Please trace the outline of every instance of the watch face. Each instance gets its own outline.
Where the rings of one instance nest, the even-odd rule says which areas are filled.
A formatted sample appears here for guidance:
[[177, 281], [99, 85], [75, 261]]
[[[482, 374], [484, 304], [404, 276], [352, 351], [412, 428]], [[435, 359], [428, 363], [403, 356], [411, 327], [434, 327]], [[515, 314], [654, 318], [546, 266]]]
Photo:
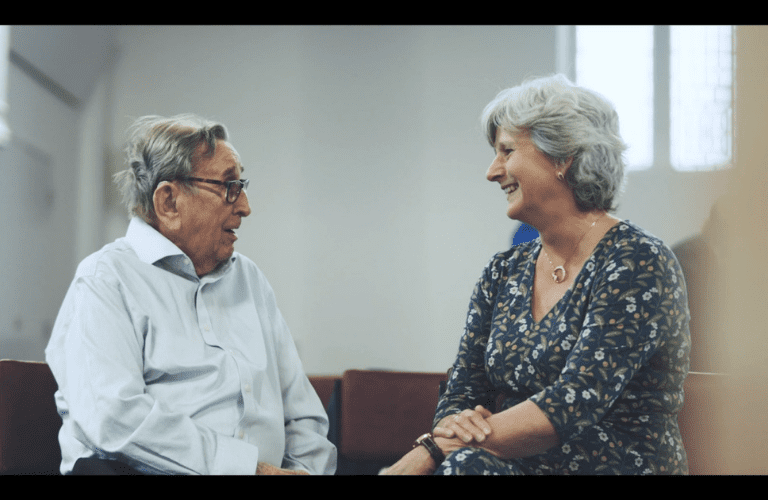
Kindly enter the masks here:
[[424, 440], [429, 437], [429, 433], [427, 433], [422, 435], [417, 438], [414, 444], [414, 447], [421, 445]]

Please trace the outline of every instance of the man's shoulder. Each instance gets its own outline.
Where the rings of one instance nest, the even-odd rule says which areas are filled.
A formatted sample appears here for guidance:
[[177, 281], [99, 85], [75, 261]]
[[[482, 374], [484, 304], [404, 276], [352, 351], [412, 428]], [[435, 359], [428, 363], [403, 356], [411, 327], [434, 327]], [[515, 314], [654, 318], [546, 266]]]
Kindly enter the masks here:
[[236, 274], [246, 279], [251, 280], [266, 281], [264, 274], [254, 261], [244, 255], [234, 251], [232, 266], [232, 270]]
[[255, 262], [243, 254], [239, 253], [240, 252], [235, 251], [232, 256], [233, 263], [238, 266], [243, 266], [244, 269], [258, 269], [258, 266], [256, 266]]
[[129, 262], [137, 261], [136, 253], [124, 238], [120, 238], [96, 251], [85, 258], [79, 263], [75, 275], [76, 279], [80, 277], [96, 276], [108, 269], [113, 269], [117, 266], [124, 265]]
[[233, 259], [230, 275], [234, 281], [231, 282], [235, 287], [246, 286], [254, 292], [262, 295], [266, 294], [269, 295], [274, 293], [271, 285], [265, 274], [255, 262], [249, 258], [237, 252], [233, 253]]

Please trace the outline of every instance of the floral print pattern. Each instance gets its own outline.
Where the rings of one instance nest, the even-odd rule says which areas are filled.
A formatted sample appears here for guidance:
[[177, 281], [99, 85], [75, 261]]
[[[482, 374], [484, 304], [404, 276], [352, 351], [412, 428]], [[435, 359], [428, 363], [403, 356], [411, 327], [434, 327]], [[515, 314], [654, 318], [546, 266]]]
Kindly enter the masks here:
[[619, 222], [605, 234], [565, 295], [538, 323], [533, 320], [531, 308], [534, 269], [541, 247], [540, 238], [497, 254], [486, 267], [471, 298], [466, 327], [445, 393], [439, 401], [434, 424], [449, 415], [483, 403], [492, 410], [497, 394], [503, 394], [501, 411], [530, 398], [550, 418], [562, 444], [544, 453], [522, 459], [502, 460], [484, 452], [468, 461], [468, 448], [452, 453], [436, 473], [511, 474], [687, 474], [687, 460], [676, 418], [683, 404], [683, 383], [689, 368], [690, 337], [688, 329], [689, 316], [685, 284], [679, 264], [670, 249], [659, 240], [630, 222]]

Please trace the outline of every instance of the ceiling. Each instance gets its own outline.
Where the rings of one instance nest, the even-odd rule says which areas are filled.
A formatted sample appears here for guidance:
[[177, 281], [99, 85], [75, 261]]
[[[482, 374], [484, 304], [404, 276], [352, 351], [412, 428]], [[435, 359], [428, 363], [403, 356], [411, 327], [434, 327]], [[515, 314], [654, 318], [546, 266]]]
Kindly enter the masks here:
[[81, 103], [87, 100], [101, 72], [108, 67], [117, 53], [116, 26], [41, 26], [23, 25], [11, 27], [11, 36], [10, 45], [12, 59], [17, 65], [27, 63], [33, 68], [26, 67], [27, 73], [35, 70], [51, 80], [64, 89]]

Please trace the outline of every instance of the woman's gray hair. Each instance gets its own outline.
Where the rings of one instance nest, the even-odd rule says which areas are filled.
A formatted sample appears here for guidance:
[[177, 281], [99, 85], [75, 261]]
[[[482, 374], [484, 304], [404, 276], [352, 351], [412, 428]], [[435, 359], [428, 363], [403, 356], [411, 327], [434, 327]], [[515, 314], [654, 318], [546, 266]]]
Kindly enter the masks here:
[[600, 94], [575, 85], [562, 74], [527, 81], [519, 86], [502, 91], [484, 110], [481, 118], [489, 143], [494, 146], [498, 127], [512, 134], [527, 132], [536, 148], [557, 165], [563, 165], [572, 157], [572, 163], [564, 179], [573, 191], [577, 205], [582, 212], [597, 209], [615, 211], [614, 199], [623, 186], [625, 164], [622, 154], [627, 148], [620, 135], [618, 116], [612, 104]]
[[[136, 120], [128, 130], [128, 140], [125, 150], [127, 163], [129, 168], [114, 175], [114, 180], [131, 215], [139, 216], [152, 225], [155, 221], [155, 213], [153, 199], [155, 191], [160, 182], [178, 180], [192, 173], [195, 159], [201, 154], [210, 158], [215, 152], [217, 140], [227, 141], [227, 131], [223, 125], [211, 122], [192, 114], [184, 114], [171, 117], [145, 116]], [[191, 188], [192, 184], [184, 180], [185, 187]]]

